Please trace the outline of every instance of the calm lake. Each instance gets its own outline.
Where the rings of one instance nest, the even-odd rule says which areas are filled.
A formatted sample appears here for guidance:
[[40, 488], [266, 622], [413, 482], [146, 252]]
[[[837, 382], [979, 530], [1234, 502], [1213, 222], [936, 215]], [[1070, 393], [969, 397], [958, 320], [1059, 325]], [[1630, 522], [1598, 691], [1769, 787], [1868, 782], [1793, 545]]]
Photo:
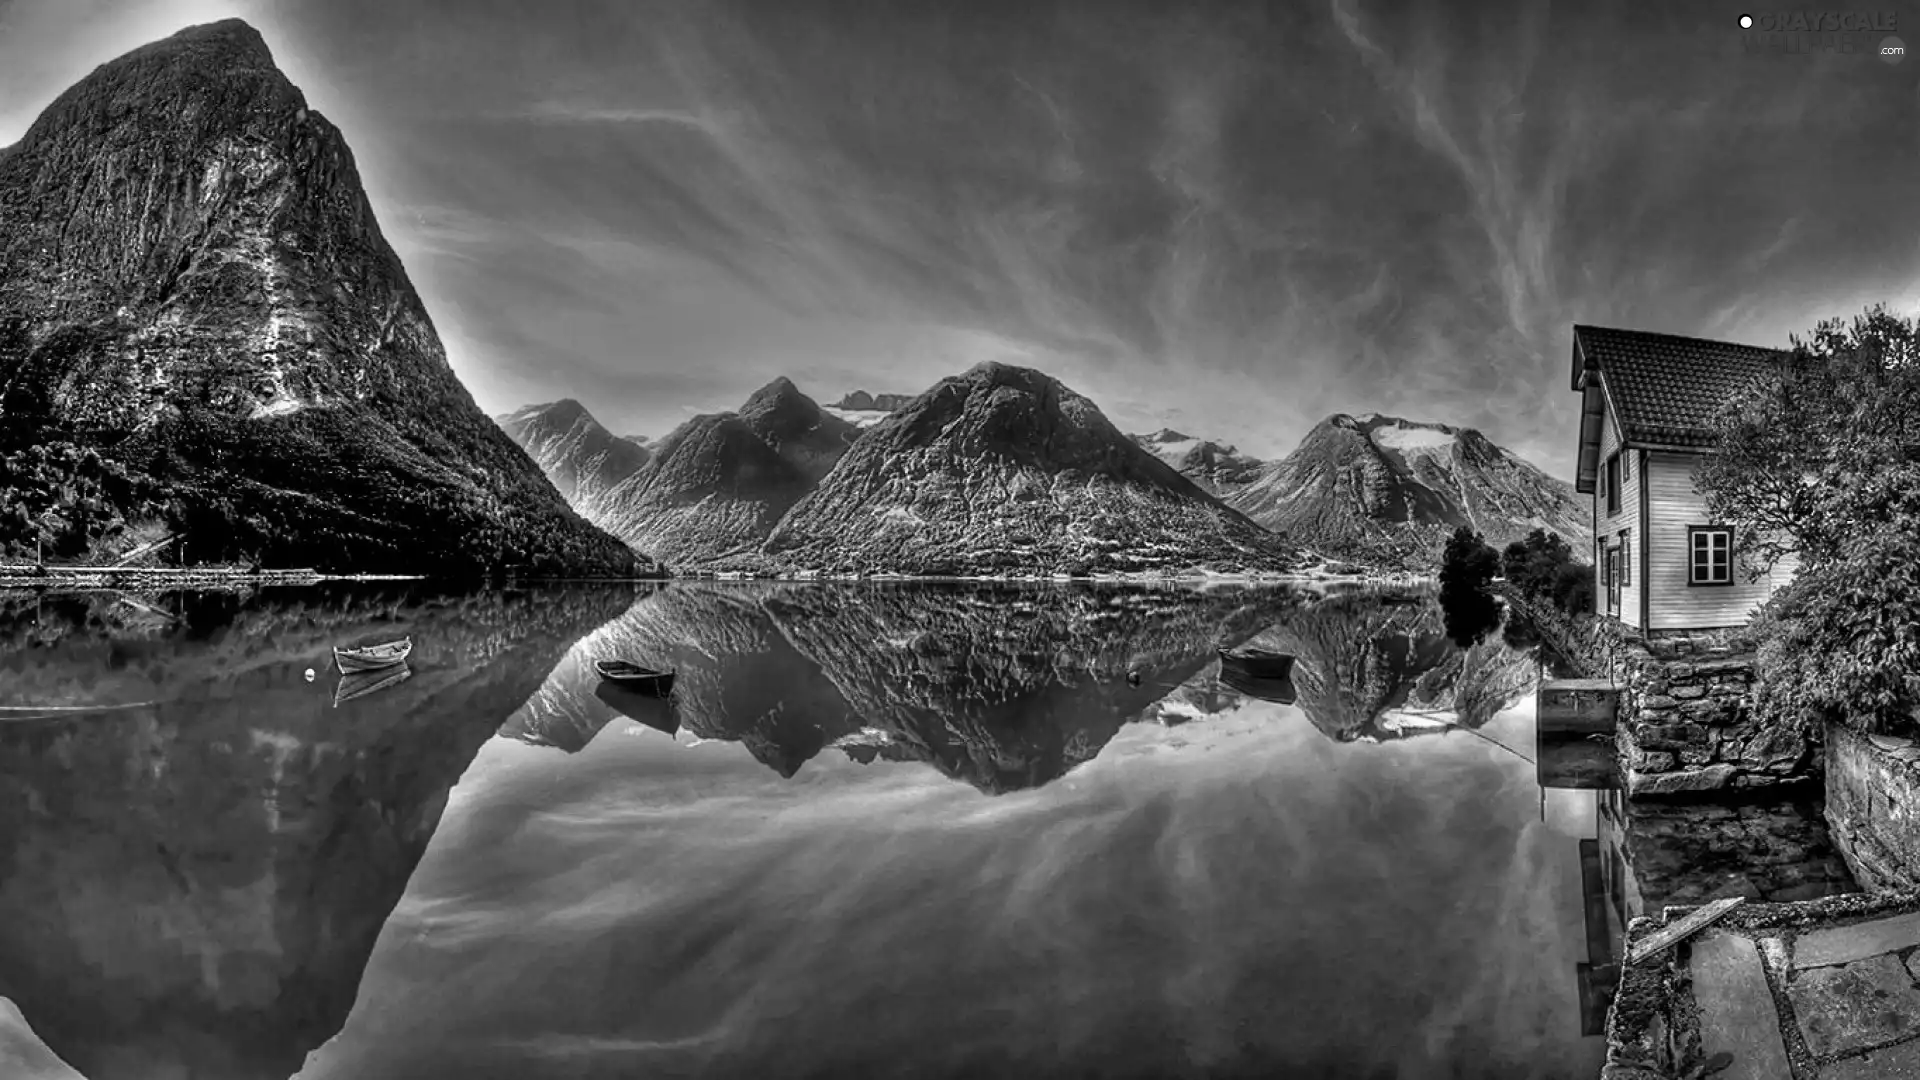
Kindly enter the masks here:
[[[1806, 807], [1739, 809], [1641, 824], [1597, 778], [1593, 744], [1538, 746], [1532, 724], [1540, 660], [1517, 627], [1458, 648], [1429, 593], [1220, 587], [733, 584], [678, 582], [655, 588], [574, 587], [458, 595], [342, 587], [227, 595], [0, 595], [0, 986], [57, 1052], [93, 1079], [408, 1078], [1147, 1076], [1593, 1077], [1620, 921], [1669, 895], [1806, 895], [1850, 887]], [[611, 655], [676, 668], [677, 687], [665, 702], [607, 691], [589, 665]], [[1291, 682], [1222, 680], [1214, 645], [1250, 641], [1298, 657]], [[416, 643], [402, 677], [337, 675], [330, 649], [408, 636]], [[1763, 874], [1729, 852], [1728, 835], [1754, 838], [1773, 858]], [[1721, 856], [1701, 872], [1686, 845]]]

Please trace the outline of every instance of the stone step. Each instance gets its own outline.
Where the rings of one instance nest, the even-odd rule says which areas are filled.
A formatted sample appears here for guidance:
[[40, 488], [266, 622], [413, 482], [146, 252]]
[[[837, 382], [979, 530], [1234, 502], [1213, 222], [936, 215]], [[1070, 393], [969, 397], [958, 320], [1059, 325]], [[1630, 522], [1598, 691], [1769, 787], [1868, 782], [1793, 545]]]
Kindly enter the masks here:
[[1541, 686], [1537, 700], [1537, 731], [1543, 734], [1575, 734], [1612, 733], [1615, 728], [1620, 692], [1615, 683], [1605, 679], [1564, 679], [1546, 681]]

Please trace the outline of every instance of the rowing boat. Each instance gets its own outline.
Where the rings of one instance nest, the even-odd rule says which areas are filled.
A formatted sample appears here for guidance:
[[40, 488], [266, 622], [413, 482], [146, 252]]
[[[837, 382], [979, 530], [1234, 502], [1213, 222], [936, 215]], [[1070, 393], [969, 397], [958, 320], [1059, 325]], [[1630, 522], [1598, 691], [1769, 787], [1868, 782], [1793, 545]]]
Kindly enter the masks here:
[[661, 671], [649, 668], [624, 660], [596, 660], [593, 666], [601, 677], [630, 690], [664, 696], [671, 692], [675, 676], [674, 671]]
[[399, 641], [363, 647], [343, 649], [337, 646], [333, 650], [336, 666], [343, 674], [370, 671], [392, 667], [406, 661], [412, 647], [411, 637]]
[[1223, 671], [1232, 670], [1253, 678], [1274, 679], [1285, 679], [1291, 675], [1294, 662], [1293, 656], [1256, 648], [1242, 648], [1237, 650], [1219, 649]]

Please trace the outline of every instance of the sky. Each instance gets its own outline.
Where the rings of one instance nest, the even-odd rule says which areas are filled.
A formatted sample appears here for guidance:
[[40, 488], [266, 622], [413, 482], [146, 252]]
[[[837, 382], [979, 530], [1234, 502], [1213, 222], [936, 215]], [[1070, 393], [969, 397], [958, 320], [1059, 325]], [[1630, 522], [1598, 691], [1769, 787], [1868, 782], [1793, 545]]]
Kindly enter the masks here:
[[[0, 0], [0, 146], [12, 143], [53, 96], [104, 60], [188, 25], [238, 15], [260, 29], [283, 70], [347, 136], [387, 237], [406, 262], [462, 379], [489, 413], [574, 396], [617, 433], [659, 436], [692, 414], [729, 409], [781, 374], [826, 403], [853, 389], [914, 393], [986, 359], [1037, 366], [1091, 398], [1125, 431], [1171, 428], [1278, 457], [1331, 412], [1377, 412], [1473, 427], [1564, 478], [1572, 474], [1578, 397], [1568, 389], [1571, 325], [1587, 322], [1772, 345], [1873, 302], [1920, 313], [1920, 56], [1892, 65], [1869, 53], [1882, 34], [1857, 36], [1855, 54], [1749, 51], [1733, 3], [1146, 3], [1133, 0], [763, 0]], [[1920, 8], [1888, 3], [1901, 31], [1920, 48]]]

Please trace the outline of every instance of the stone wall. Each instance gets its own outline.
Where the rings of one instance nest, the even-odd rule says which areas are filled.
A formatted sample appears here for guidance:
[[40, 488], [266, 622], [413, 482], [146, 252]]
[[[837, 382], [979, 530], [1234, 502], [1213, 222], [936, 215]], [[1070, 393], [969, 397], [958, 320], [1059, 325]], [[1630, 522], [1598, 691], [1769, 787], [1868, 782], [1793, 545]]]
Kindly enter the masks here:
[[1826, 815], [1834, 842], [1862, 888], [1875, 891], [1920, 887], [1920, 746], [1906, 738], [1863, 734], [1844, 724], [1829, 724], [1825, 731]]
[[1617, 654], [1615, 678], [1622, 690], [1617, 745], [1629, 795], [1637, 797], [1768, 787], [1812, 779], [1818, 759], [1804, 734], [1760, 724], [1754, 717], [1750, 694], [1754, 661], [1751, 654], [1738, 654], [1723, 638], [1678, 636], [1622, 641]]

